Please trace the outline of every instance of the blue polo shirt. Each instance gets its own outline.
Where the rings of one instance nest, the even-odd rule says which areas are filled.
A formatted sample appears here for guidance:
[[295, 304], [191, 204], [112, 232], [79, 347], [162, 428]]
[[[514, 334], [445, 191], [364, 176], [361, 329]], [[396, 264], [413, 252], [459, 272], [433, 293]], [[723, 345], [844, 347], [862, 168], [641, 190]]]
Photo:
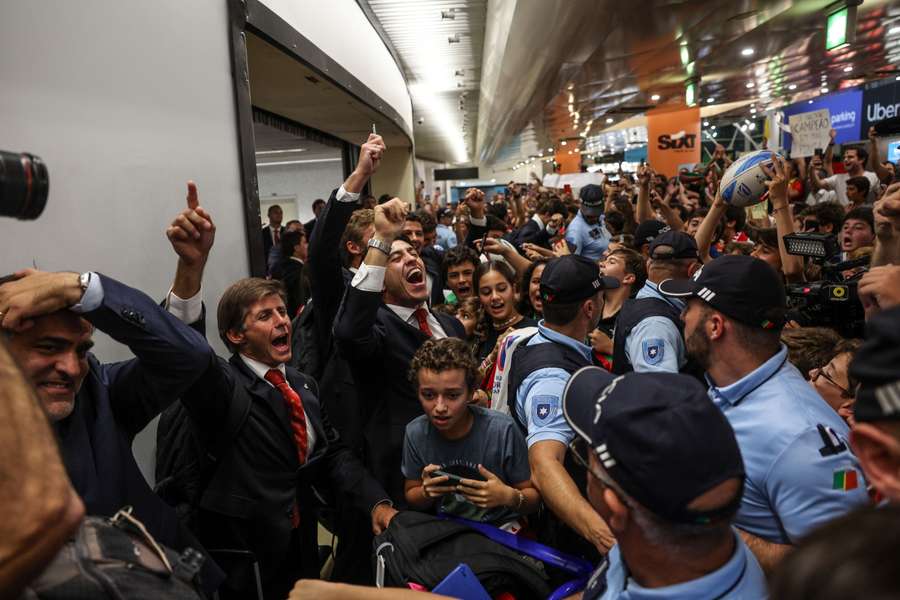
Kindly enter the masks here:
[[767, 590], [765, 577], [755, 558], [739, 536], [735, 533], [735, 551], [731, 559], [715, 571], [697, 579], [661, 588], [643, 588], [631, 577], [621, 557], [618, 544], [611, 549], [606, 560], [594, 573], [588, 583], [583, 595], [583, 600], [640, 600], [683, 599], [699, 600], [730, 599], [753, 600], [767, 598]]
[[592, 225], [586, 222], [580, 210], [567, 227], [565, 239], [575, 246], [575, 254], [581, 255], [592, 260], [599, 260], [609, 244], [611, 236], [605, 225], [605, 218], [600, 214], [598, 222]]
[[719, 387], [708, 376], [710, 398], [721, 409], [733, 428], [742, 454], [746, 476], [743, 499], [734, 524], [747, 532], [775, 543], [792, 544], [805, 534], [820, 525], [869, 502], [861, 468], [848, 443], [849, 428], [836, 412], [822, 399], [787, 359], [787, 349], [783, 344], [781, 350], [755, 370], [729, 386]]
[[[652, 316], [641, 320], [632, 330], [626, 339], [625, 346], [626, 355], [635, 372], [665, 372], [678, 373], [686, 362], [684, 341], [681, 331], [670, 319], [660, 316]], [[647, 281], [636, 295], [636, 299], [647, 298], [656, 298], [664, 301], [676, 308], [680, 312], [684, 310], [685, 304], [681, 299], [665, 296], [659, 292], [657, 284]]]
[[[536, 442], [547, 440], [555, 440], [567, 445], [574, 439], [574, 433], [565, 418], [562, 410], [561, 399], [565, 386], [571, 375], [561, 368], [553, 367], [535, 370], [523, 380], [516, 392], [516, 400], [515, 409], [521, 422], [526, 423], [528, 431], [526, 441], [529, 448]], [[527, 342], [528, 346], [549, 343], [558, 343], [574, 349], [583, 355], [590, 365], [592, 357], [591, 348], [580, 342], [546, 327], [542, 319], [538, 325], [538, 332]]]

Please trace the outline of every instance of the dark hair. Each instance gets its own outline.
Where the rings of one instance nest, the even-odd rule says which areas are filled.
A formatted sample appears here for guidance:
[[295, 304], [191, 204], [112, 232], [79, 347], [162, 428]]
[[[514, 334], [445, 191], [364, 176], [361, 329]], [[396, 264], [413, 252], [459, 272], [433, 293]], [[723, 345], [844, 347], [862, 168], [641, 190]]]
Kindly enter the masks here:
[[418, 389], [418, 374], [420, 370], [426, 369], [439, 373], [451, 370], [460, 369], [465, 372], [465, 379], [467, 387], [470, 392], [476, 388], [479, 379], [477, 362], [470, 347], [465, 341], [453, 337], [436, 340], [430, 338], [416, 351], [410, 363], [409, 378], [413, 385]]
[[834, 355], [835, 357], [848, 352], [850, 355], [847, 369], [848, 389], [855, 398], [857, 388], [859, 384], [859, 380], [853, 377], [849, 368], [849, 365], [862, 345], [863, 341], [857, 338], [851, 338], [847, 339], [842, 339], [837, 342], [834, 347]]
[[834, 329], [823, 327], [801, 327], [799, 328], [784, 329], [781, 334], [781, 341], [788, 348], [788, 359], [800, 372], [807, 379], [810, 370], [825, 366], [836, 354], [835, 348], [842, 338]]
[[320, 205], [325, 205], [325, 200], [319, 198], [315, 200], [314, 200], [312, 204], [312, 208], [314, 211], [316, 207]]
[[620, 234], [624, 228], [626, 221], [625, 215], [618, 211], [608, 211], [605, 216], [605, 221], [607, 229], [609, 230], [611, 234], [616, 235]]
[[515, 287], [517, 283], [516, 275], [514, 270], [506, 261], [491, 260], [486, 262], [480, 262], [477, 266], [473, 278], [473, 288], [477, 295], [481, 278], [488, 273], [492, 271], [498, 271], [511, 285]]
[[295, 246], [299, 245], [306, 236], [304, 229], [293, 231], [287, 231], [282, 234], [280, 246], [283, 259], [292, 256], [294, 251]]
[[634, 297], [639, 290], [644, 286], [647, 277], [646, 262], [643, 256], [638, 252], [629, 248], [619, 248], [610, 252], [610, 256], [621, 256], [624, 260], [626, 273], [635, 275], [635, 282], [632, 286], [630, 297]]
[[227, 331], [244, 331], [244, 322], [251, 306], [266, 297], [277, 294], [286, 303], [286, 295], [284, 287], [280, 281], [257, 278], [245, 278], [237, 281], [227, 288], [220, 298], [217, 309], [217, 324], [220, 337], [228, 349], [234, 353], [238, 353], [239, 347], [232, 344], [227, 335]]
[[733, 205], [727, 205], [725, 212], [725, 218], [726, 222], [734, 221], [736, 226], [734, 226], [736, 233], [744, 230], [746, 223], [746, 213], [745, 208]]
[[519, 283], [519, 288], [520, 300], [518, 306], [518, 312], [522, 315], [530, 317], [537, 314], [536, 308], [532, 305], [529, 292], [530, 281], [534, 273], [538, 266], [547, 264], [550, 259], [546, 258], [539, 258], [530, 264], [523, 273]]
[[488, 231], [494, 230], [503, 231], [505, 232], [507, 228], [504, 221], [493, 214], [488, 213], [486, 214], [487, 226]]
[[[436, 230], [437, 222], [435, 218], [428, 212], [424, 210], [415, 211], [419, 221], [422, 225], [423, 233], [428, 234]], [[408, 216], [406, 220], [410, 220]]]
[[535, 212], [539, 214], [560, 214], [564, 215], [568, 212], [565, 205], [558, 197], [549, 198], [543, 197], [538, 201]]
[[487, 204], [486, 212], [488, 219], [494, 217], [502, 221], [506, 218], [508, 211], [506, 204], [502, 203], [492, 203]]
[[841, 600], [848, 598], [884, 599], [895, 597], [900, 586], [900, 570], [891, 566], [893, 557], [900, 555], [900, 507], [896, 506], [866, 507], [834, 519], [814, 530], [786, 555], [770, 580], [771, 599], [776, 600], [797, 600], [813, 598], [820, 600]]
[[302, 226], [302, 222], [296, 219], [293, 219], [284, 224], [285, 229], [289, 229], [292, 225], [297, 224]]
[[443, 276], [446, 281], [449, 268], [463, 264], [470, 261], [475, 268], [479, 265], [479, 259], [477, 253], [470, 247], [463, 245], [458, 245], [444, 252], [443, 265]]
[[[405, 221], [412, 222], [416, 222], [422, 224], [422, 220], [421, 216], [419, 212], [408, 212], [405, 217]], [[423, 229], [424, 231], [424, 224]]]
[[379, 205], [384, 204], [391, 200], [391, 195], [389, 194], [382, 194], [382, 195], [378, 197], [377, 205], [378, 204]]
[[610, 244], [615, 243], [620, 244], [629, 249], [635, 250], [635, 239], [633, 234], [627, 233], [622, 233], [615, 235], [611, 236], [610, 240]]
[[[848, 211], [844, 217], [842, 224], [848, 220], [854, 219], [866, 222], [874, 233], [874, 216], [872, 207], [868, 206], [859, 206]], [[859, 178], [868, 181], [864, 176]]]
[[852, 150], [856, 152], [859, 161], [863, 163], [867, 161], [868, 157], [868, 153], [863, 147], [857, 146], [850, 146], [844, 149], [844, 153]]
[[814, 215], [821, 226], [828, 224], [833, 225], [832, 233], [837, 233], [841, 226], [844, 219], [844, 208], [837, 202], [825, 202], [813, 206], [810, 214]]
[[267, 210], [267, 216], [272, 214], [271, 213], [275, 210], [282, 210], [281, 206], [277, 204], [272, 204]]
[[848, 186], [852, 186], [856, 188], [862, 196], [867, 196], [869, 192], [871, 187], [870, 182], [868, 178], [864, 176], [855, 176], [847, 179], [846, 184]]

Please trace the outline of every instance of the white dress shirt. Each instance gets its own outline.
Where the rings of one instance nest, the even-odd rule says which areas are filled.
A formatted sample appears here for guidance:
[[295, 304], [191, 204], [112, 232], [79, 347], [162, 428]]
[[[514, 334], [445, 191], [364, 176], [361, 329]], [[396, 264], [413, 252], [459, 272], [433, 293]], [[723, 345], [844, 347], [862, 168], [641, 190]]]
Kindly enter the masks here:
[[[384, 287], [385, 267], [373, 266], [362, 262], [351, 283], [354, 288], [365, 291], [382, 293]], [[439, 322], [427, 307], [428, 303], [424, 302], [417, 307], [410, 308], [386, 303], [387, 307], [405, 322], [419, 329], [419, 324], [414, 314], [418, 308], [425, 308], [427, 313], [426, 321], [431, 329], [434, 339], [442, 339], [448, 337]]]

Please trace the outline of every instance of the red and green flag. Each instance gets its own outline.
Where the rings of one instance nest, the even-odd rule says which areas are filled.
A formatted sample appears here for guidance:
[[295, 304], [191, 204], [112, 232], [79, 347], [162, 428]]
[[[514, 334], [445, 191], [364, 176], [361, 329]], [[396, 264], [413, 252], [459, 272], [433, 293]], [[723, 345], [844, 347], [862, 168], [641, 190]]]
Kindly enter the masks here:
[[837, 490], [847, 491], [855, 489], [859, 486], [857, 472], [853, 469], [846, 469], [833, 472], [833, 484], [832, 489]]

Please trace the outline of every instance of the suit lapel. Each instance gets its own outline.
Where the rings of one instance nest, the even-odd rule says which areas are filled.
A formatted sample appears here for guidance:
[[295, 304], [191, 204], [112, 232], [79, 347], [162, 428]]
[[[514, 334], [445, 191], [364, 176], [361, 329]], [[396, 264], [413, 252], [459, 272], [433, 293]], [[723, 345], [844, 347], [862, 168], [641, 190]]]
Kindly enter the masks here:
[[257, 376], [238, 356], [234, 354], [230, 361], [237, 374], [239, 384], [243, 384], [250, 394], [252, 399], [263, 406], [272, 413], [280, 428], [293, 444], [293, 434], [290, 423], [290, 416], [286, 401], [278, 390]]

